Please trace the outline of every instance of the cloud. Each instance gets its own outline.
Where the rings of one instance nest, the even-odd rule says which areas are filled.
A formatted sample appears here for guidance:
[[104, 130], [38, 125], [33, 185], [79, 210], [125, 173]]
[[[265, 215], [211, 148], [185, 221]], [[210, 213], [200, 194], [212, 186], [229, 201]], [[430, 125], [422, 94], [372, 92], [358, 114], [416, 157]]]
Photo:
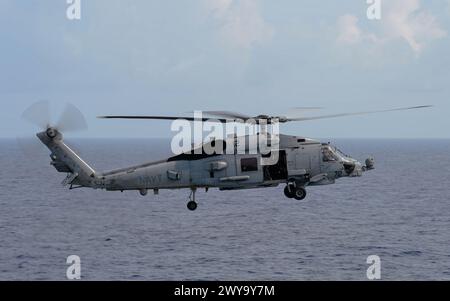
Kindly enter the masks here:
[[435, 17], [430, 13], [420, 9], [420, 0], [395, 0], [390, 3], [391, 7], [387, 10], [385, 15], [387, 28], [388, 37], [392, 39], [401, 38], [405, 40], [413, 50], [415, 53], [421, 53], [428, 43], [434, 40], [442, 38], [446, 36], [446, 33], [438, 24]]
[[346, 44], [355, 45], [363, 42], [376, 43], [381, 43], [380, 39], [373, 33], [365, 32], [361, 29], [358, 23], [359, 21], [357, 17], [351, 14], [347, 14], [342, 16], [338, 18], [337, 25], [338, 34], [337, 39], [338, 44]]
[[234, 0], [206, 0], [206, 5], [209, 10], [213, 12], [213, 14], [217, 17], [222, 17], [226, 14], [230, 7], [233, 1]]
[[351, 15], [345, 15], [340, 17], [339, 18], [337, 23], [339, 35], [337, 39], [339, 43], [352, 44], [358, 43], [361, 40], [362, 32], [358, 25], [358, 17]]
[[274, 31], [273, 27], [265, 21], [261, 14], [257, 0], [206, 0], [205, 2], [208, 9], [219, 25], [219, 38], [233, 47], [244, 49], [249, 49], [258, 44], [262, 44], [268, 41], [273, 37]]
[[446, 31], [440, 27], [435, 17], [429, 12], [421, 9], [420, 0], [389, 0], [391, 1], [382, 3], [382, 18], [380, 24], [379, 32], [375, 33], [362, 29], [358, 23], [358, 17], [349, 14], [339, 17], [337, 23], [338, 32], [337, 41], [341, 44], [347, 44], [354, 45], [363, 42], [370, 42], [379, 46], [384, 46], [394, 41], [401, 40], [407, 43], [414, 53], [419, 56], [428, 45], [435, 40], [443, 38], [447, 35]]

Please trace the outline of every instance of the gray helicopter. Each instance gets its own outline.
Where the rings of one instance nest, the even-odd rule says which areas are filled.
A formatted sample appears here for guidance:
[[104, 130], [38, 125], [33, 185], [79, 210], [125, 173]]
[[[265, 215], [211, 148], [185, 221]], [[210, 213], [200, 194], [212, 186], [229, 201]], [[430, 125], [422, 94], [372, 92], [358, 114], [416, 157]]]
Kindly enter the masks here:
[[[23, 113], [24, 119], [43, 126], [43, 130], [37, 134], [38, 139], [51, 151], [51, 164], [59, 172], [68, 174], [61, 184], [71, 189], [85, 187], [110, 191], [122, 191], [135, 190], [145, 197], [152, 189], [155, 195], [162, 189], [190, 189], [187, 206], [189, 210], [197, 209], [196, 194], [197, 189], [217, 188], [221, 190], [231, 190], [272, 187], [284, 184], [284, 193], [286, 197], [301, 200], [306, 198], [306, 186], [326, 185], [335, 183], [336, 179], [343, 177], [360, 177], [364, 172], [374, 169], [374, 159], [370, 157], [365, 160], [364, 164], [345, 154], [335, 146], [312, 139], [298, 136], [280, 135], [273, 137], [264, 129], [269, 124], [320, 119], [385, 112], [425, 108], [430, 106], [421, 106], [384, 110], [296, 118], [262, 115], [253, 117], [242, 114], [225, 111], [206, 112], [217, 117], [214, 122], [245, 122], [251, 119], [254, 123], [264, 125], [262, 132], [255, 133], [255, 137], [262, 136], [269, 140], [276, 138], [277, 148], [264, 153], [258, 149], [254, 152], [245, 147], [243, 152], [238, 151], [240, 145], [253, 137], [249, 136], [231, 136], [221, 140], [212, 140], [188, 151], [162, 160], [105, 172], [97, 172], [78, 156], [64, 141], [62, 132], [70, 126], [58, 125], [53, 126], [40, 122], [36, 122], [35, 112], [42, 111], [36, 107], [42, 104], [36, 104]], [[165, 116], [118, 116], [99, 116], [103, 119], [143, 119], [172, 120], [183, 119], [189, 121], [209, 122], [210, 118], [204, 118]], [[84, 117], [74, 106], [68, 106], [61, 119], [68, 119], [71, 126], [76, 125], [75, 119], [82, 120], [81, 127], [85, 127]], [[206, 148], [217, 147], [218, 143], [228, 152], [205, 152]], [[261, 164], [266, 157], [272, 156], [275, 151], [277, 160], [269, 164]]]

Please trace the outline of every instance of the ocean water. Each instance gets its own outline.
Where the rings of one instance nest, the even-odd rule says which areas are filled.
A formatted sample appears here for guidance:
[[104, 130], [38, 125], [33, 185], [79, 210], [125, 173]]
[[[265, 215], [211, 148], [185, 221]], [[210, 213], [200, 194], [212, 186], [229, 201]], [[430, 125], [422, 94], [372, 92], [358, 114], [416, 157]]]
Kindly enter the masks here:
[[[32, 156], [24, 156], [14, 140], [0, 140], [0, 280], [66, 280], [66, 258], [73, 254], [81, 257], [81, 277], [87, 280], [366, 280], [367, 256], [378, 255], [381, 259], [381, 278], [385, 280], [450, 280], [450, 140], [333, 140], [343, 151], [361, 160], [373, 154], [377, 168], [360, 178], [342, 179], [333, 185], [309, 188], [305, 202], [284, 198], [282, 187], [221, 192], [216, 189], [198, 192], [198, 208], [194, 213], [185, 209], [189, 190], [162, 190], [159, 195], [140, 196], [137, 192], [110, 192], [79, 189], [70, 191], [60, 185], [64, 175], [56, 172], [49, 164], [49, 154], [44, 147]], [[71, 145], [98, 171], [163, 158], [170, 148], [168, 140], [74, 140]]]

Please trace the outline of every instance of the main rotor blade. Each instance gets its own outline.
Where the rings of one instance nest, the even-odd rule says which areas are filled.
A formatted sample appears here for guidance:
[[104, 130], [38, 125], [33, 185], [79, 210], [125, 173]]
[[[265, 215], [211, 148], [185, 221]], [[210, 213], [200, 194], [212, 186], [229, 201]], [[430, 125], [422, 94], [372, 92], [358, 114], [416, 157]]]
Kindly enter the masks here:
[[50, 112], [49, 106], [50, 108], [49, 102], [45, 100], [42, 100], [35, 103], [26, 109], [22, 114], [22, 118], [28, 122], [40, 128], [40, 129], [44, 130], [49, 126], [50, 122]]
[[295, 118], [300, 118], [300, 116], [305, 116], [301, 113], [307, 112], [305, 111], [320, 110], [325, 109], [322, 107], [293, 107], [289, 109], [289, 111], [284, 115], [286, 115], [288, 119]]
[[320, 110], [324, 108], [322, 107], [293, 107], [290, 109], [295, 110]]
[[147, 120], [176, 120], [181, 119], [179, 120], [197, 121], [201, 121], [205, 122], [210, 121], [217, 121], [221, 123], [224, 123], [232, 121], [231, 119], [227, 119], [207, 118], [196, 118], [192, 117], [174, 116], [145, 116], [123, 115], [108, 115], [106, 116], [99, 116], [96, 118], [105, 119], [126, 119]]
[[57, 128], [62, 132], [72, 132], [79, 131], [87, 129], [87, 123], [85, 118], [81, 111], [73, 105], [68, 103], [65, 107], [64, 111], [63, 111], [57, 124]]
[[361, 115], [386, 112], [399, 111], [417, 109], [432, 107], [431, 105], [425, 105], [421, 106], [408, 107], [400, 108], [383, 110], [365, 111], [360, 112], [348, 113], [333, 114], [327, 115], [318, 116], [306, 117], [294, 118], [290, 118], [286, 121], [305, 121], [323, 119], [342, 117], [348, 116]]
[[228, 118], [233, 119], [240, 119], [244, 120], [251, 119], [252, 117], [245, 114], [235, 112], [227, 111], [203, 111], [203, 113], [210, 115], [214, 115], [216, 116]]

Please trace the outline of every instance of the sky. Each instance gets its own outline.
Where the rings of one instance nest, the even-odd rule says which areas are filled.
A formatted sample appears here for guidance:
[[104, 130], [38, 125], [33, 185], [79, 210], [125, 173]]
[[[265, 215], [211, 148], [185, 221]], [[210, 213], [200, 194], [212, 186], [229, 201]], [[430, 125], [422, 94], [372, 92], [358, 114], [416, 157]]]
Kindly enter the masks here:
[[90, 128], [82, 133], [71, 134], [77, 137], [171, 137], [170, 122], [160, 121], [100, 120], [95, 116], [108, 114], [155, 115], [183, 115], [194, 110], [229, 110], [250, 114], [292, 115], [292, 107], [319, 106], [323, 110], [300, 113], [311, 115], [383, 109], [430, 104], [435, 106], [430, 109], [312, 121], [282, 125], [283, 133], [312, 137], [358, 138], [450, 138], [450, 0], [381, 0], [381, 20], [368, 20], [366, 0], [281, 0], [133, 0], [81, 0], [81, 20], [69, 20], [66, 14], [67, 0], [34, 1], [0, 0], [0, 137], [14, 137], [36, 132], [36, 128], [20, 119], [22, 112], [33, 103], [43, 99], [51, 101], [57, 108], [68, 101], [83, 111]]

